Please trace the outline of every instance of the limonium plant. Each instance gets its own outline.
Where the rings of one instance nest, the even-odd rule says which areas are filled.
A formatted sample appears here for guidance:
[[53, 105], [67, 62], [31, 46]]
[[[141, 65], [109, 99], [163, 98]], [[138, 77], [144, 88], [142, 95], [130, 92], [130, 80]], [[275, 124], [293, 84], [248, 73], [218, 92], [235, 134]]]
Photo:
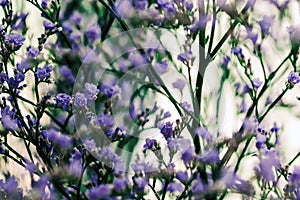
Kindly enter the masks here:
[[[90, 0], [83, 1], [73, 0], [0, 0], [1, 13], [0, 34], [0, 110], [0, 143], [1, 165], [0, 199], [54, 199], [158, 199], [300, 199], [300, 166], [298, 161], [299, 153], [287, 157], [281, 141], [285, 137], [287, 117], [295, 115], [291, 110], [297, 109], [297, 85], [300, 81], [298, 56], [300, 44], [299, 13], [299, 2], [295, 0]], [[278, 118], [277, 110], [289, 113]]]

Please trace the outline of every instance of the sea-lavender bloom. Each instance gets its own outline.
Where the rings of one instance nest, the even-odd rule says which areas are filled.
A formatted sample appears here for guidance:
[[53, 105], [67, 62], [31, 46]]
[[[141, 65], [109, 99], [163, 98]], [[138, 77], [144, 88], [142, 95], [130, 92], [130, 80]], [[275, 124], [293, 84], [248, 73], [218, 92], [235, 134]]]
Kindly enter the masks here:
[[106, 128], [108, 129], [113, 127], [115, 122], [113, 117], [111, 115], [107, 115], [101, 114], [96, 118], [96, 124], [102, 127], [102, 128]]
[[261, 133], [259, 131], [256, 135], [256, 145], [257, 149], [261, 149], [265, 148], [265, 143], [267, 138], [265, 137], [267, 136]]
[[43, 25], [46, 31], [48, 31], [55, 28], [57, 26], [53, 23], [48, 21], [43, 21]]
[[75, 94], [74, 101], [74, 106], [79, 107], [83, 107], [87, 106], [87, 99], [84, 93], [78, 92]]
[[9, 6], [10, 1], [8, 0], [1, 0], [0, 3], [0, 4], [3, 8], [7, 6], [8, 4]]
[[278, 169], [282, 166], [281, 165], [278, 153], [275, 149], [267, 150], [269, 149], [264, 149], [261, 156], [260, 157], [260, 162], [258, 167], [255, 167], [255, 170], [257, 174], [261, 176], [267, 181], [275, 181], [275, 177], [274, 170]]
[[168, 69], [168, 65], [167, 61], [161, 61], [163, 62], [155, 63], [154, 66], [155, 70], [156, 68], [157, 73], [161, 75], [165, 73], [165, 71], [166, 73]]
[[30, 62], [29, 64], [28, 60], [22, 60], [19, 64], [18, 62], [16, 66], [18, 71], [24, 74], [30, 67]]
[[173, 87], [179, 89], [181, 92], [185, 86], [186, 82], [185, 80], [181, 79], [177, 79], [176, 81], [172, 83]]
[[189, 51], [185, 51], [184, 53], [178, 55], [177, 59], [182, 62], [187, 62], [194, 58], [194, 57], [191, 50], [187, 50]]
[[172, 182], [170, 183], [169, 184], [167, 188], [167, 191], [172, 192], [170, 193], [181, 192], [183, 191], [183, 187], [181, 183]]
[[242, 59], [246, 58], [245, 57], [242, 51], [242, 48], [240, 47], [236, 47], [232, 48], [232, 53], [236, 56]]
[[5, 42], [9, 43], [10, 45], [17, 46], [22, 46], [24, 41], [25, 41], [25, 39], [22, 35], [15, 33], [9, 33], [11, 34], [6, 34], [5, 37]]
[[145, 178], [141, 177], [134, 177], [133, 180], [134, 185], [134, 189], [138, 191], [144, 191], [145, 188], [148, 184], [148, 182]]
[[185, 183], [188, 179], [189, 178], [188, 175], [187, 171], [178, 171], [176, 174], [176, 178], [183, 183]]
[[220, 158], [219, 157], [219, 152], [218, 150], [214, 148], [215, 149], [206, 150], [200, 155], [198, 157], [199, 161], [205, 163], [213, 164], [214, 163], [219, 162]]
[[119, 89], [115, 86], [105, 85], [107, 84], [101, 83], [100, 87], [100, 91], [108, 98], [111, 98], [118, 93], [119, 93]]
[[230, 60], [230, 57], [229, 56], [225, 56], [223, 59], [221, 66], [226, 68], [227, 67]]
[[159, 127], [158, 127], [161, 131], [161, 132], [166, 140], [168, 141], [168, 139], [172, 138], [174, 136], [173, 127], [173, 123], [172, 123], [168, 121], [169, 122], [167, 122], [164, 124], [159, 124]]
[[1, 73], [0, 76], [0, 84], [2, 84], [8, 80], [8, 75], [5, 73]]
[[83, 18], [83, 15], [77, 11], [74, 11], [71, 16], [70, 19], [75, 25], [79, 26]]
[[195, 151], [193, 147], [190, 147], [186, 149], [183, 153], [181, 157], [181, 158], [186, 166], [188, 164], [194, 159], [195, 155]]
[[156, 140], [154, 139], [146, 138], [145, 142], [146, 142], [143, 147], [146, 151], [147, 149], [150, 150], [156, 150], [158, 148], [158, 144]]
[[131, 63], [133, 67], [137, 67], [142, 66], [148, 63], [146, 57], [139, 53], [133, 53], [129, 55], [128, 59]]
[[36, 74], [38, 79], [45, 80], [47, 80], [49, 77], [50, 79], [50, 77], [52, 70], [52, 66], [47, 64], [42, 68], [39, 67], [37, 70]]
[[294, 85], [300, 82], [300, 77], [298, 72], [292, 71], [291, 71], [288, 77], [288, 82], [293, 85]]
[[262, 20], [258, 22], [260, 26], [262, 34], [264, 35], [262, 36], [267, 36], [265, 35], [269, 34], [269, 30], [273, 22], [275, 17], [273, 16], [268, 16], [264, 15]]
[[97, 86], [91, 83], [85, 83], [85, 93], [89, 101], [90, 100], [95, 100], [97, 98], [97, 94], [98, 94], [100, 90], [97, 87]]
[[53, 142], [61, 146], [62, 147], [69, 147], [71, 144], [72, 139], [67, 135], [63, 134], [59, 132], [54, 129], [50, 129], [46, 130], [43, 130], [42, 133], [43, 136], [48, 139], [52, 142]]
[[136, 0], [135, 3], [135, 8], [139, 10], [145, 10], [148, 6], [148, 1], [146, 0]]
[[261, 86], [262, 82], [262, 80], [261, 82], [259, 78], [255, 78], [254, 80], [253, 78], [253, 85], [255, 90], [256, 90]]
[[87, 193], [87, 197], [88, 196], [90, 200], [95, 200], [108, 198], [111, 192], [111, 190], [109, 186], [110, 185], [102, 184], [98, 186], [90, 189]]
[[203, 126], [199, 127], [195, 130], [195, 134], [199, 136], [203, 139], [210, 143], [212, 141], [213, 137], [211, 133], [210, 133], [206, 127], [201, 127]]
[[28, 13], [24, 13], [22, 12], [18, 15], [14, 15], [14, 23], [12, 25], [12, 29], [15, 30], [21, 29], [25, 27], [26, 25], [26, 18], [27, 20]]
[[114, 188], [114, 189], [118, 191], [122, 191], [126, 189], [128, 187], [129, 183], [130, 182], [126, 179], [122, 178], [115, 178], [113, 182]]
[[65, 110], [68, 110], [70, 107], [71, 96], [68, 95], [64, 93], [59, 93], [56, 97], [56, 99], [55, 97], [57, 107], [59, 107]]
[[86, 33], [86, 35], [88, 39], [91, 43], [93, 43], [99, 39], [101, 34], [101, 30], [98, 24], [95, 24], [87, 28]]
[[14, 117], [16, 111], [13, 108], [11, 111], [9, 106], [5, 106], [7, 107], [1, 109], [1, 122], [5, 129], [6, 128], [8, 130], [14, 131], [18, 129], [18, 122], [16, 118], [15, 120], [15, 115]]
[[39, 53], [39, 49], [35, 48], [31, 46], [30, 45], [27, 49], [27, 56], [30, 58], [35, 58]]
[[70, 68], [69, 68], [65, 65], [64, 65], [60, 67], [59, 70], [60, 74], [63, 76], [66, 81], [70, 83], [74, 83], [75, 81], [75, 77], [72, 72]]

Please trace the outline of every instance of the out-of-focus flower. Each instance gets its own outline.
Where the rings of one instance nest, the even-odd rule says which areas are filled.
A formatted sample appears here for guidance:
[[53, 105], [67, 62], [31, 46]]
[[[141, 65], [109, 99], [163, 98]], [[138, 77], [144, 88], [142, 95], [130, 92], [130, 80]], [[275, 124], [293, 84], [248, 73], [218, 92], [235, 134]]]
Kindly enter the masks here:
[[91, 43], [93, 43], [99, 39], [101, 34], [101, 30], [98, 24], [95, 24], [87, 28], [86, 33], [86, 35], [88, 39]]
[[173, 87], [179, 89], [181, 91], [182, 91], [186, 84], [186, 81], [182, 79], [177, 79], [176, 81], [172, 83]]
[[62, 147], [67, 147], [71, 146], [72, 138], [71, 140], [70, 136], [63, 134], [59, 132], [54, 129], [49, 129], [47, 130], [43, 130], [42, 132], [43, 136], [52, 142], [57, 144]]
[[262, 82], [262, 80], [261, 82], [259, 78], [255, 78], [254, 80], [253, 78], [253, 85], [255, 90], [256, 90], [261, 86]]
[[96, 187], [91, 188], [87, 193], [87, 197], [88, 196], [90, 200], [95, 200], [108, 198], [111, 192], [111, 188], [108, 186], [110, 185], [102, 184]]
[[74, 106], [79, 107], [83, 107], [87, 106], [87, 99], [84, 93], [78, 92], [75, 94], [74, 101]]
[[24, 41], [25, 41], [25, 38], [19, 34], [15, 33], [9, 33], [11, 34], [6, 34], [5, 37], [5, 42], [6, 42], [14, 46], [22, 46]]
[[172, 192], [170, 193], [181, 192], [183, 191], [183, 187], [181, 183], [172, 182], [170, 183], [169, 184], [167, 188], [167, 191]]
[[269, 34], [269, 30], [271, 26], [272, 25], [275, 18], [274, 16], [268, 16], [264, 15], [262, 20], [258, 22], [260, 26], [261, 30], [263, 36], [265, 36]]

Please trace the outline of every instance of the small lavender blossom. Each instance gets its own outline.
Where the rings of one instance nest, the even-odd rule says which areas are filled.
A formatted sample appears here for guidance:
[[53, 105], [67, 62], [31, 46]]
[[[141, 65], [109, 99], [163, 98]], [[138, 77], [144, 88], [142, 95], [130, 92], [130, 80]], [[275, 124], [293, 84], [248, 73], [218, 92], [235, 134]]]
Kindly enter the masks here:
[[184, 182], [188, 181], [188, 177], [189, 179], [187, 171], [178, 171], [176, 174], [176, 178], [183, 183], [186, 183]]
[[24, 13], [22, 12], [18, 15], [14, 15], [14, 23], [12, 25], [12, 29], [15, 30], [26, 28], [26, 21], [28, 14], [29, 13]]
[[115, 122], [113, 117], [111, 115], [107, 115], [101, 114], [96, 118], [96, 121], [97, 125], [101, 126], [102, 128], [106, 128], [108, 129], [113, 127]]
[[64, 65], [60, 67], [59, 70], [60, 74], [63, 76], [66, 81], [70, 83], [74, 83], [75, 81], [75, 77], [72, 72], [71, 69]]
[[256, 134], [256, 145], [257, 149], [261, 149], [265, 148], [265, 144], [267, 139], [266, 137], [267, 136], [259, 132]]
[[30, 46], [30, 47], [27, 48], [27, 56], [30, 58], [34, 58], [39, 54], [39, 50], [36, 48]]
[[5, 129], [6, 128], [8, 130], [14, 131], [18, 129], [18, 123], [16, 118], [15, 120], [15, 111], [13, 108], [11, 111], [9, 106], [5, 106], [7, 107], [1, 109], [1, 122]]
[[212, 142], [213, 137], [211, 133], [210, 133], [206, 127], [201, 127], [203, 126], [199, 127], [195, 130], [195, 134], [199, 136], [203, 139], [210, 143], [211, 142]]
[[122, 191], [126, 189], [128, 187], [129, 183], [127, 179], [119, 178], [115, 178], [113, 182], [114, 188], [114, 189], [118, 191]]
[[10, 1], [8, 0], [1, 0], [0, 3], [0, 4], [3, 8], [7, 6], [8, 4], [9, 6]]
[[48, 31], [53, 29], [57, 26], [53, 23], [48, 21], [43, 21], [43, 25], [46, 31]]
[[148, 6], [148, 1], [146, 0], [137, 0], [135, 3], [135, 8], [139, 10], [145, 10]]
[[59, 132], [54, 129], [50, 129], [46, 130], [43, 130], [42, 133], [43, 136], [48, 139], [52, 142], [53, 142], [61, 146], [62, 147], [67, 147], [71, 146], [72, 139], [67, 135], [63, 134]]
[[144, 191], [145, 187], [148, 185], [148, 181], [146, 180], [144, 179], [146, 178], [140, 177], [134, 177], [133, 180], [134, 185], [134, 189], [138, 191]]
[[147, 149], [150, 150], [156, 150], [158, 148], [158, 144], [156, 140], [154, 139], [146, 138], [145, 142], [146, 142], [143, 147], [146, 151]]
[[182, 192], [183, 191], [183, 187], [182, 184], [174, 182], [173, 182], [169, 183], [169, 184], [167, 188], [167, 192], [168, 191], [172, 193], [178, 192]]
[[28, 60], [23, 60], [19, 63], [17, 63], [17, 67], [16, 65], [18, 71], [24, 74], [29, 68], [30, 70], [30, 62], [29, 64]]
[[167, 61], [161, 61], [163, 62], [155, 63], [154, 66], [155, 70], [156, 68], [157, 73], [161, 75], [165, 73], [165, 71], [166, 73], [168, 69], [168, 65]]
[[189, 50], [185, 52], [179, 55], [178, 55], [177, 59], [182, 62], [187, 62], [194, 58], [191, 50]]
[[5, 42], [6, 42], [14, 46], [22, 46], [24, 41], [25, 41], [25, 38], [19, 34], [15, 33], [9, 33], [11, 34], [6, 34], [5, 37]]
[[71, 96], [68, 95], [64, 93], [59, 93], [56, 97], [56, 99], [55, 97], [57, 107], [59, 107], [65, 110], [68, 110], [70, 108]]
[[2, 84], [8, 80], [8, 75], [5, 73], [1, 73], [0, 76], [0, 84]]
[[195, 155], [195, 151], [193, 147], [190, 147], [186, 149], [183, 153], [181, 157], [181, 158], [183, 161], [185, 165], [187, 165], [193, 160]]
[[240, 47], [236, 47], [232, 48], [232, 53], [236, 56], [242, 59], [246, 58], [245, 57], [242, 51], [242, 48]]
[[300, 77], [298, 72], [292, 71], [291, 71], [288, 77], [288, 82], [293, 85], [294, 85], [300, 82]]
[[115, 86], [110, 86], [102, 83], [100, 86], [100, 90], [107, 98], [111, 98], [115, 95], [119, 93], [119, 89]]
[[39, 67], [37, 70], [36, 74], [38, 79], [43, 80], [45, 80], [49, 79], [52, 71], [52, 66], [47, 64], [42, 68]]
[[227, 67], [229, 62], [230, 62], [230, 57], [229, 56], [225, 56], [223, 59], [221, 66], [226, 68]]
[[101, 34], [101, 30], [98, 24], [95, 24], [87, 28], [86, 33], [86, 35], [88, 39], [91, 43], [93, 43], [99, 39]]
[[268, 16], [264, 15], [262, 20], [258, 22], [260, 26], [262, 34], [264, 35], [262, 36], [265, 36], [269, 34], [269, 30], [274, 20], [274, 17], [272, 16]]
[[85, 83], [84, 88], [85, 86], [85, 92], [88, 99], [89, 100], [95, 100], [97, 95], [98, 94], [100, 90], [97, 87], [97, 86], [91, 83]]
[[218, 162], [219, 162], [220, 158], [219, 157], [219, 152], [218, 150], [214, 148], [214, 149], [209, 150], [205, 150], [198, 158], [200, 162], [212, 164]]
[[176, 81], [172, 83], [173, 87], [179, 89], [181, 92], [185, 86], [186, 82], [185, 80], [181, 79], [177, 79]]
[[78, 92], [75, 94], [74, 101], [74, 106], [79, 107], [83, 107], [87, 106], [87, 99], [84, 93]]
[[100, 185], [96, 187], [92, 188], [87, 192], [87, 196], [88, 196], [90, 200], [96, 200], [101, 199], [108, 198], [111, 192], [111, 190], [109, 186], [110, 185], [103, 184], [101, 185]]
[[255, 78], [254, 80], [253, 78], [253, 85], [255, 90], [256, 90], [261, 86], [262, 82], [262, 80], [261, 82], [259, 78]]
[[161, 132], [166, 140], [167, 140], [173, 137], [174, 136], [173, 127], [173, 123], [169, 122], [164, 123], [166, 124], [160, 124], [158, 128], [162, 131]]

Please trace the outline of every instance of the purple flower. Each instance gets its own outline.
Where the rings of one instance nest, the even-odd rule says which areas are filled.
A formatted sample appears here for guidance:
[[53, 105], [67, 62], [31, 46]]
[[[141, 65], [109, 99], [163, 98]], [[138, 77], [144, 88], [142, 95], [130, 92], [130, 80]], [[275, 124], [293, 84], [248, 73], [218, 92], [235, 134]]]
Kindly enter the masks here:
[[30, 58], [34, 58], [39, 54], [39, 50], [36, 48], [30, 46], [30, 47], [27, 48], [27, 56]]
[[158, 144], [156, 140], [154, 139], [146, 138], [145, 142], [146, 142], [143, 147], [145, 150], [156, 150], [158, 148]]
[[114, 119], [111, 115], [107, 115], [101, 114], [97, 117], [96, 122], [97, 124], [103, 128], [107, 128], [108, 129], [113, 127], [114, 125]]
[[67, 135], [65, 135], [59, 132], [54, 129], [47, 129], [49, 130], [44, 130], [42, 131], [42, 135], [50, 141], [55, 143], [61, 146], [62, 147], [67, 147], [71, 146], [72, 139]]
[[183, 191], [183, 187], [181, 183], [172, 182], [170, 183], [169, 184], [167, 188], [167, 191], [172, 192], [170, 193], [181, 192]]
[[74, 106], [79, 107], [83, 107], [87, 106], [87, 99], [84, 93], [78, 92], [75, 94], [74, 102]]
[[131, 63], [133, 67], [137, 67], [142, 66], [148, 63], [147, 59], [142, 54], [138, 53], [133, 53], [129, 55], [128, 59]]
[[146, 0], [136, 0], [135, 3], [135, 8], [139, 10], [145, 10], [148, 6], [148, 1]]
[[95, 100], [97, 95], [99, 92], [99, 90], [96, 85], [95, 85], [91, 83], [85, 83], [85, 92], [88, 99], [89, 100]]
[[219, 152], [218, 150], [214, 148], [214, 149], [209, 150], [205, 150], [198, 158], [200, 162], [202, 162], [212, 164], [218, 162], [219, 162], [220, 158], [219, 160]]
[[230, 60], [230, 57], [229, 56], [225, 56], [223, 59], [221, 66], [226, 68], [227, 67]]
[[168, 65], [167, 61], [161, 61], [163, 62], [155, 63], [154, 66], [155, 70], [156, 68], [157, 73], [161, 75], [165, 73], [166, 71], [167, 73]]
[[246, 112], [247, 106], [245, 100], [243, 99], [241, 103], [241, 107], [240, 112], [242, 113]]
[[278, 133], [279, 129], [276, 122], [275, 122], [273, 126], [270, 131], [273, 133]]
[[186, 183], [184, 182], [188, 181], [188, 177], [189, 179], [187, 171], [178, 171], [176, 174], [176, 178], [183, 183]]
[[116, 7], [116, 9], [117, 13], [121, 16], [119, 17], [126, 18], [130, 17], [133, 13], [133, 9], [131, 0], [122, 0], [121, 2], [120, 0]]
[[260, 162], [258, 168], [256, 167], [255, 169], [257, 173], [258, 174], [262, 176], [266, 181], [275, 181], [275, 175], [274, 170], [276, 170], [280, 168], [281, 166], [278, 153], [275, 149], [270, 149], [272, 150], [265, 149], [262, 153], [261, 157], [260, 158]]
[[12, 25], [12, 29], [15, 30], [21, 29], [25, 27], [26, 25], [26, 23], [25, 22], [28, 15], [28, 12], [27, 14], [22, 12], [18, 15], [15, 15], [14, 18], [14, 23]]
[[70, 68], [69, 68], [65, 65], [64, 65], [60, 67], [59, 70], [60, 74], [64, 77], [64, 79], [70, 83], [74, 83], [75, 81], [75, 77], [72, 72]]
[[190, 147], [186, 149], [183, 153], [181, 157], [181, 158], [186, 166], [188, 164], [194, 159], [195, 154], [194, 150], [195, 151], [193, 147]]
[[43, 21], [43, 25], [46, 31], [50, 30], [56, 27], [57, 26], [53, 23], [48, 21]]
[[134, 177], [133, 179], [134, 185], [134, 189], [140, 191], [144, 191], [145, 187], [148, 185], [148, 181], [146, 180], [144, 179], [146, 178], [140, 177]]
[[81, 14], [77, 11], [76, 11], [74, 12], [73, 12], [70, 18], [70, 20], [76, 24], [78, 26], [79, 26], [83, 18], [83, 15]]
[[108, 98], [111, 98], [118, 93], [119, 93], [119, 91], [117, 87], [115, 86], [111, 86], [101, 83], [100, 87], [100, 91]]
[[185, 111], [186, 112], [193, 113], [194, 111], [190, 103], [186, 102], [181, 103], [180, 105]]
[[254, 80], [253, 78], [253, 85], [255, 90], [256, 90], [261, 86], [262, 82], [262, 80], [261, 82], [259, 78], [255, 78]]
[[158, 128], [162, 131], [161, 132], [166, 140], [168, 141], [168, 139], [172, 138], [174, 136], [173, 127], [173, 123], [169, 122], [164, 123], [166, 124], [160, 124]]
[[41, 5], [43, 9], [48, 9], [49, 8], [49, 4], [50, 4], [49, 0], [42, 0], [42, 1]]
[[99, 39], [101, 34], [101, 30], [98, 24], [95, 24], [89, 27], [88, 28], [86, 31], [86, 35], [88, 39], [91, 43], [93, 43]]
[[104, 198], [108, 198], [111, 192], [111, 190], [109, 186], [109, 185], [102, 184], [97, 187], [92, 188], [87, 192], [87, 196], [88, 196], [90, 200], [96, 200]]
[[24, 74], [30, 67], [30, 63], [26, 60], [24, 60], [19, 63], [17, 63], [17, 67], [16, 65], [18, 71]]
[[213, 137], [211, 133], [210, 133], [206, 127], [199, 127], [195, 130], [195, 134], [199, 136], [203, 139], [210, 143], [213, 139]]
[[0, 0], [0, 5], [3, 7], [7, 7], [5, 6], [9, 5], [10, 1], [9, 3], [9, 0]]
[[238, 58], [244, 59], [245, 57], [242, 51], [242, 48], [240, 47], [234, 47], [233, 49], [232, 47], [232, 52], [234, 55], [240, 57]]
[[300, 82], [300, 77], [298, 72], [291, 71], [288, 77], [288, 82], [293, 85], [294, 85]]
[[0, 84], [2, 84], [6, 81], [8, 80], [8, 75], [5, 73], [1, 73], [0, 76]]
[[257, 149], [261, 149], [265, 148], [265, 144], [266, 140], [267, 139], [265, 135], [259, 132], [256, 134], [256, 145]]
[[115, 178], [113, 182], [114, 188], [114, 189], [118, 191], [122, 191], [126, 189], [129, 184], [128, 180], [127, 179], [119, 178]]
[[50, 77], [52, 70], [52, 66], [47, 64], [42, 68], [39, 67], [37, 70], [36, 74], [38, 79], [45, 80], [47, 80], [49, 77], [50, 79]]
[[76, 177], [80, 177], [80, 176], [82, 172], [82, 164], [81, 160], [78, 160], [74, 159], [76, 160], [71, 160], [69, 166], [69, 171], [72, 175]]
[[57, 107], [59, 107], [65, 110], [68, 110], [70, 107], [71, 96], [68, 95], [64, 93], [59, 93], [56, 97], [56, 99], [55, 97]]
[[179, 89], [181, 92], [185, 86], [186, 83], [185, 80], [181, 79], [177, 79], [176, 81], [172, 83], [173, 87]]
[[14, 46], [22, 46], [24, 41], [25, 41], [25, 38], [19, 34], [13, 33], [9, 33], [11, 34], [6, 34], [5, 37], [5, 42], [6, 42]]
[[264, 15], [262, 20], [258, 22], [260, 26], [262, 34], [264, 35], [262, 36], [267, 36], [265, 35], [269, 34], [269, 30], [271, 26], [273, 23], [275, 17], [273, 16], [268, 16]]
[[180, 61], [185, 62], [187, 62], [194, 58], [191, 50], [189, 50], [185, 52], [179, 55], [178, 55], [177, 59]]
[[247, 38], [251, 40], [254, 46], [256, 43], [258, 38], [258, 34], [252, 32], [252, 30], [248, 29], [247, 32]]
[[14, 131], [18, 129], [18, 122], [14, 115], [15, 115], [15, 111], [13, 108], [11, 111], [9, 106], [5, 106], [7, 107], [1, 109], [1, 122], [5, 129], [6, 128], [8, 130]]
[[166, 112], [165, 112], [163, 117], [164, 119], [167, 118], [171, 117], [171, 113], [168, 111]]

